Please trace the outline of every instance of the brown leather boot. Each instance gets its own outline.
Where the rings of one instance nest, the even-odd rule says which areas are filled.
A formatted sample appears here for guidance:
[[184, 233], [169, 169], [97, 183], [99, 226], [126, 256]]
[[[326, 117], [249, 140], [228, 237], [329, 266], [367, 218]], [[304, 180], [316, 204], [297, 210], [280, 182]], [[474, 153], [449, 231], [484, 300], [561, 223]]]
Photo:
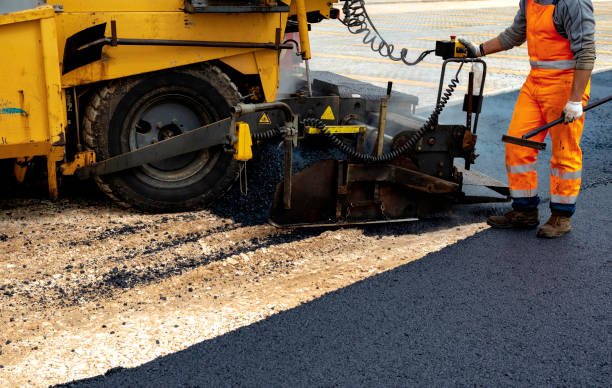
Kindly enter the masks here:
[[528, 211], [513, 210], [502, 216], [492, 216], [488, 217], [487, 222], [489, 225], [495, 228], [510, 229], [510, 228], [529, 229], [535, 228], [539, 225], [540, 221], [538, 209]]
[[567, 216], [553, 213], [548, 221], [539, 229], [537, 233], [537, 237], [544, 238], [557, 238], [562, 236], [567, 233], [571, 230], [571, 218]]

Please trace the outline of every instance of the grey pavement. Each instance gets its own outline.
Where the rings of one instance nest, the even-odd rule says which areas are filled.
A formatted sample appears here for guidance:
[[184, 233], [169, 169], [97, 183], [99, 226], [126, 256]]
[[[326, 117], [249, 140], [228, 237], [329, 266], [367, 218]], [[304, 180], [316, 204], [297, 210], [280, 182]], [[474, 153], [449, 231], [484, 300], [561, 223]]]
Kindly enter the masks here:
[[[490, 229], [397, 269], [372, 277], [270, 318], [131, 369], [113, 369], [104, 375], [67, 384], [71, 386], [113, 387], [162, 386], [204, 387], [209, 386], [567, 386], [610, 387], [612, 367], [612, 294], [612, 230], [609, 226], [612, 209], [612, 130], [612, 106], [605, 105], [588, 113], [582, 144], [585, 170], [577, 214], [573, 218], [574, 230], [562, 239], [538, 240], [534, 231], [502, 231]], [[481, 121], [478, 149], [481, 155], [475, 168], [504, 181], [502, 136], [508, 126], [517, 91], [486, 98]], [[593, 76], [592, 100], [612, 94], [612, 71]], [[472, 222], [475, 217], [503, 209], [501, 205], [477, 205], [458, 209], [456, 217]], [[539, 207], [547, 216], [548, 152], [542, 152], [538, 170], [543, 204]], [[365, 229], [367, 234], [400, 236], [411, 231], [414, 226], [396, 225]], [[446, 110], [442, 123], [463, 117], [458, 106]], [[421, 230], [438, 225], [443, 221], [421, 222]]]

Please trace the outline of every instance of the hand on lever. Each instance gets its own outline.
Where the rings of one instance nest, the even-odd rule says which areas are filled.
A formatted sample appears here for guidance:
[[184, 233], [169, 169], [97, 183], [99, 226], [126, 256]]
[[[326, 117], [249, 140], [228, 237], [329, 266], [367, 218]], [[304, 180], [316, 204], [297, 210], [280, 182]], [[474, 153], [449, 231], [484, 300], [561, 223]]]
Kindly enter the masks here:
[[479, 47], [475, 45], [463, 38], [458, 38], [458, 41], [465, 46], [466, 46], [467, 52], [467, 57], [470, 58], [476, 58], [484, 56], [484, 54], [482, 51], [482, 43]]
[[563, 109], [564, 123], [567, 124], [574, 121], [582, 116], [583, 112], [582, 102], [568, 101]]

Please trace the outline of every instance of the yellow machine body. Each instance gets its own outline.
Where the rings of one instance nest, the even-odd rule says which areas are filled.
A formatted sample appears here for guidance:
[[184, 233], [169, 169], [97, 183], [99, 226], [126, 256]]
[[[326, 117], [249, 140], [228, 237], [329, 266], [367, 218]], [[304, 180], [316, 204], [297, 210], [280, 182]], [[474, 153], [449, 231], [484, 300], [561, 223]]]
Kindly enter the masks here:
[[51, 197], [57, 197], [57, 186], [55, 176], [55, 164], [64, 158], [66, 115], [65, 104], [60, 75], [60, 64], [57, 43], [56, 21], [54, 8], [49, 5], [35, 9], [0, 15], [0, 43], [4, 58], [0, 75], [0, 158], [30, 158], [36, 156], [46, 156], [48, 161], [49, 187]]
[[[290, 7], [290, 12], [222, 13], [186, 13], [184, 0], [49, 0], [46, 5], [31, 9], [0, 15], [0, 43], [4, 59], [0, 73], [0, 159], [14, 158], [22, 160], [36, 156], [47, 156], [50, 196], [57, 198], [56, 165], [65, 158], [67, 115], [65, 94], [75, 87], [187, 65], [216, 60], [221, 62], [243, 75], [254, 75], [259, 78], [264, 101], [275, 101], [279, 79], [279, 50], [260, 48], [137, 46], [103, 46], [101, 59], [62, 74], [62, 60], [67, 39], [89, 27], [106, 23], [105, 37], [111, 36], [111, 22], [116, 23], [117, 37], [127, 39], [198, 40], [228, 42], [274, 43], [278, 35], [283, 36], [289, 15], [297, 15], [297, 1], [284, 0]], [[300, 0], [301, 12], [317, 11], [325, 17], [329, 17], [330, 3], [326, 0]], [[96, 159], [88, 155], [81, 155], [78, 162], [89, 162]], [[65, 175], [74, 172], [74, 168], [63, 168]]]

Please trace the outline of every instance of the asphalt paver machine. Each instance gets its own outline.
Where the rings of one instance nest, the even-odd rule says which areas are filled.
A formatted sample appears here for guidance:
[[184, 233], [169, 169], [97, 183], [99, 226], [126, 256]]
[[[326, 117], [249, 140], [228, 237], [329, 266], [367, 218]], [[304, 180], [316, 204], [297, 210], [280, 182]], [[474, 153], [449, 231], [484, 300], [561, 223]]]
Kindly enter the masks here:
[[[371, 22], [361, 0], [344, 0], [342, 11], [326, 0], [121, 0], [90, 1], [72, 0], [7, 0], [0, 5], [0, 40], [5, 58], [0, 75], [0, 159], [14, 160], [15, 181], [23, 181], [28, 167], [41, 156], [45, 160], [50, 197], [57, 198], [59, 177], [69, 175], [95, 179], [100, 188], [119, 203], [147, 211], [174, 211], [209, 206], [240, 178], [243, 164], [252, 158], [252, 144], [276, 139], [284, 145], [283, 181], [278, 184], [270, 220], [280, 226], [333, 225], [413, 219], [456, 204], [507, 200], [508, 189], [504, 184], [469, 169], [475, 158], [476, 133], [487, 66], [482, 60], [466, 58], [465, 48], [453, 39], [440, 42], [411, 62], [406, 49], [395, 57], [392, 46], [384, 41]], [[405, 96], [406, 114], [387, 117], [387, 103], [393, 97], [390, 83], [386, 94], [377, 99], [344, 90], [340, 84], [310, 79], [309, 25], [338, 17], [352, 32], [365, 34], [364, 42], [387, 58], [414, 65], [432, 52], [441, 57], [442, 67], [437, 104], [426, 120], [412, 115], [416, 102]], [[279, 55], [291, 51], [306, 62], [305, 87], [279, 99]], [[293, 152], [306, 137], [333, 145], [345, 158], [321, 160], [294, 174]], [[450, 125], [438, 123], [439, 116], [458, 85], [460, 71], [470, 72], [464, 102], [465, 122]], [[468, 183], [494, 189], [496, 196], [467, 196], [461, 188]], [[286, 33], [296, 33], [297, 39], [288, 39]], [[390, 137], [388, 127], [396, 128]]]

